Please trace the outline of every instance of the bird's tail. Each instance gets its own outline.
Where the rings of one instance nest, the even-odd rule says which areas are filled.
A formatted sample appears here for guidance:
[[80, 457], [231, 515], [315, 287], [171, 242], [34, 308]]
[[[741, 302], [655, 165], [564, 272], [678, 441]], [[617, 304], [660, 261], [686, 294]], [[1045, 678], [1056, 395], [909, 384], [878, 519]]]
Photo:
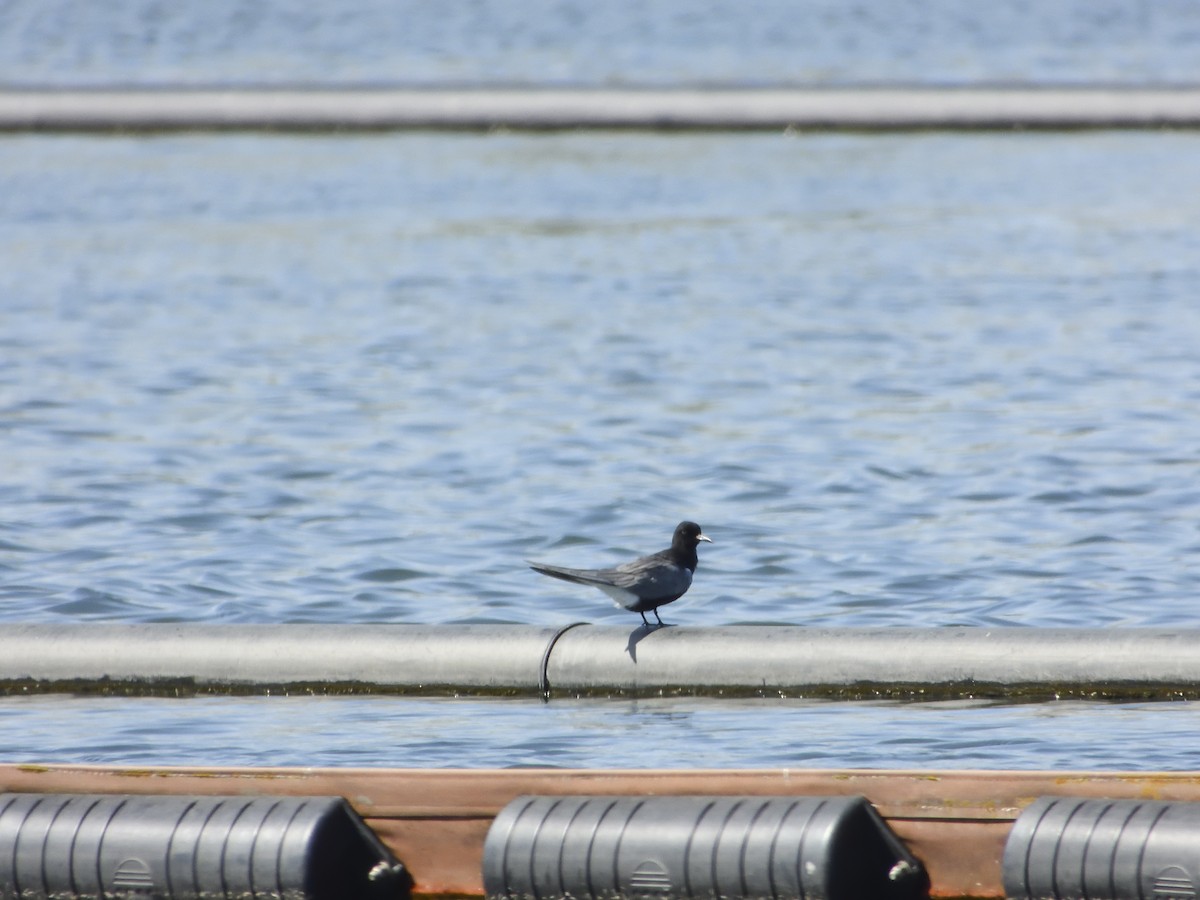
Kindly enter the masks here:
[[552, 577], [575, 583], [596, 586], [604, 586], [608, 584], [593, 571], [568, 568], [533, 562], [529, 562], [530, 568], [539, 573]]

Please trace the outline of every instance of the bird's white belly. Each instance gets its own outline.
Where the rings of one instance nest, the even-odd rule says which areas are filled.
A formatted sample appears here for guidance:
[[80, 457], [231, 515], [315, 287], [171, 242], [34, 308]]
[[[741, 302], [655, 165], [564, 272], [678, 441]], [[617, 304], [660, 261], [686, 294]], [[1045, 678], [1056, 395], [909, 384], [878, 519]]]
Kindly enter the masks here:
[[639, 600], [638, 596], [631, 592], [612, 585], [597, 584], [596, 586], [605, 593], [612, 598], [615, 603], [622, 608], [629, 608], [636, 604]]

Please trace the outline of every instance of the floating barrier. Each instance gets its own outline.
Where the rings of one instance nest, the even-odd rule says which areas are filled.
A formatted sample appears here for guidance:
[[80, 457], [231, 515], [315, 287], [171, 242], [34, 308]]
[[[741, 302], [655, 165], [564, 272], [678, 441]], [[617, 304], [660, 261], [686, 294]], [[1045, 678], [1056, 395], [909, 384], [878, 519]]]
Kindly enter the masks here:
[[576, 625], [558, 628], [517, 625], [130, 625], [89, 623], [65, 625], [0, 625], [0, 692], [70, 691], [80, 693], [183, 695], [198, 693], [379, 693], [556, 696], [592, 695], [819, 696], [839, 699], [997, 697], [1030, 700], [1070, 697], [1140, 699], [1200, 698], [1200, 631], [1191, 629], [933, 628], [824, 629], [787, 626], [671, 627], [658, 628]]
[[900, 87], [601, 89], [596, 88], [432, 89], [379, 88], [321, 89], [251, 88], [11, 89], [0, 91], [0, 130], [102, 131], [227, 129], [362, 130], [421, 128], [488, 129], [502, 127], [529, 129], [620, 128], [661, 129], [851, 129], [1108, 128], [1195, 127], [1200, 125], [1200, 87], [1014, 86]]
[[1042, 797], [1024, 810], [1011, 830], [1003, 855], [1003, 880], [1008, 898], [1015, 900], [1085, 900], [1102, 897], [1108, 900], [1178, 900], [1197, 897], [1200, 887], [1200, 803], [1174, 803], [1150, 801], [1088, 799], [1072, 797]]
[[[344, 797], [412, 876], [414, 896], [452, 900], [483, 896], [484, 844], [500, 813], [519, 797], [665, 798], [690, 797], [825, 799], [863, 797], [919, 861], [929, 879], [931, 897], [1003, 899], [1002, 858], [1014, 823], [1035, 798], [1056, 795], [1181, 805], [1200, 802], [1200, 772], [965, 771], [957, 770], [666, 769], [435, 769], [277, 768], [0, 764], [0, 790], [41, 795], [70, 794], [196, 797]], [[718, 856], [734, 844], [744, 831], [728, 831], [718, 847]], [[1175, 896], [1160, 891], [1155, 900]]]
[[753, 900], [820, 897], [829, 900], [898, 899], [923, 897], [928, 884], [920, 865], [863, 797], [525, 797], [512, 801], [498, 814], [485, 840], [483, 867], [484, 894], [491, 900], [568, 900], [605, 900], [615, 897], [723, 898]]
[[174, 900], [214, 897], [288, 898], [292, 900], [379, 900], [406, 897], [412, 884], [402, 866], [343, 799], [334, 797], [278, 798], [29, 794], [0, 794], [0, 898], [97, 900], [117, 896], [153, 897]]

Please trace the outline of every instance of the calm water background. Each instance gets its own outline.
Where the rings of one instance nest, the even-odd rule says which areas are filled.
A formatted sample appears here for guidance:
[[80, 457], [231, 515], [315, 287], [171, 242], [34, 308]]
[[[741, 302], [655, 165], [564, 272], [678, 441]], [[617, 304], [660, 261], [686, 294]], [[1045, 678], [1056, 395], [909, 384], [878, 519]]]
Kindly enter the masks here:
[[470, 701], [457, 699], [327, 698], [277, 698], [165, 700], [11, 698], [0, 702], [5, 732], [3, 759], [144, 765], [198, 761], [221, 764], [440, 767], [604, 766], [622, 768], [772, 767], [1110, 769], [1183, 768], [1190, 763], [1200, 707], [1192, 703], [1170, 704], [1168, 713], [1157, 703], [1101, 706], [1072, 702], [1017, 707], [971, 702], [935, 704], [855, 704], [761, 701], [732, 704], [673, 698], [615, 702]]
[[[0, 137], [0, 621], [630, 623], [603, 595], [534, 576], [524, 559], [599, 565], [663, 546], [679, 518], [696, 518], [710, 535], [694, 589], [665, 615], [678, 624], [1195, 626], [1200, 562], [1200, 133], [819, 135], [586, 133], [336, 136]], [[794, 765], [1193, 768], [1197, 705], [761, 703], [242, 698], [181, 700], [0, 699], [0, 759], [339, 765]], [[585, 52], [637, 23], [582, 6], [570, 77], [544, 61], [556, 51], [535, 17], [504, 44], [504, 4], [482, 4], [483, 20], [424, 22], [455, 36], [414, 57], [363, 31], [373, 7], [310, 21], [270, 13], [237, 30], [251, 8], [223, 2], [178, 20], [161, 5], [128, 3], [102, 22], [78, 3], [11, 3], [0, 8], [0, 81], [22, 83], [400, 80], [477, 83], [493, 61], [497, 79], [606, 83], [1017, 79], [1168, 81], [1187, 73], [1199, 39], [1195, 8], [1104, 6], [1002, 4], [938, 21], [961, 41], [911, 40], [931, 7], [897, 4], [896, 27], [872, 26], [867, 8], [812, 4], [807, 15], [829, 17], [820, 54], [796, 32], [747, 23], [725, 55], [700, 56], [678, 33], [730, 41], [718, 3], [707, 18], [682, 15], [611, 55]], [[1025, 10], [1044, 26], [1081, 21], [1075, 41], [1012, 27]], [[998, 31], [1011, 35], [988, 55], [970, 49]]]
[[34, 84], [339, 83], [475, 84], [479, 83], [635, 85], [908, 82], [1193, 82], [1200, 70], [1200, 8], [1191, 0], [1002, 0], [984, 4], [945, 0], [759, 0], [749, 8], [736, 0], [611, 0], [540, 0], [431, 3], [366, 0], [301, 4], [269, 0], [216, 0], [185, 5], [157, 0], [6, 0], [0, 6], [0, 82]]

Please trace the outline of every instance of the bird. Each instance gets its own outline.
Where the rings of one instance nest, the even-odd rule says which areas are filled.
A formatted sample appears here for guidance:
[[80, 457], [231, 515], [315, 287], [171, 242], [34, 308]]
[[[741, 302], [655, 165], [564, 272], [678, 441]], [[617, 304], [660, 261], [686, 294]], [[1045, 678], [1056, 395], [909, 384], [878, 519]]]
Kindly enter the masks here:
[[690, 587], [698, 562], [697, 549], [699, 542], [712, 542], [695, 522], [683, 521], [676, 528], [669, 548], [611, 568], [597, 569], [575, 569], [534, 562], [528, 562], [533, 571], [570, 582], [596, 587], [608, 595], [621, 607], [640, 614], [644, 625], [650, 627], [645, 612], [653, 610], [659, 626], [664, 625], [657, 608], [672, 602], [682, 596]]

